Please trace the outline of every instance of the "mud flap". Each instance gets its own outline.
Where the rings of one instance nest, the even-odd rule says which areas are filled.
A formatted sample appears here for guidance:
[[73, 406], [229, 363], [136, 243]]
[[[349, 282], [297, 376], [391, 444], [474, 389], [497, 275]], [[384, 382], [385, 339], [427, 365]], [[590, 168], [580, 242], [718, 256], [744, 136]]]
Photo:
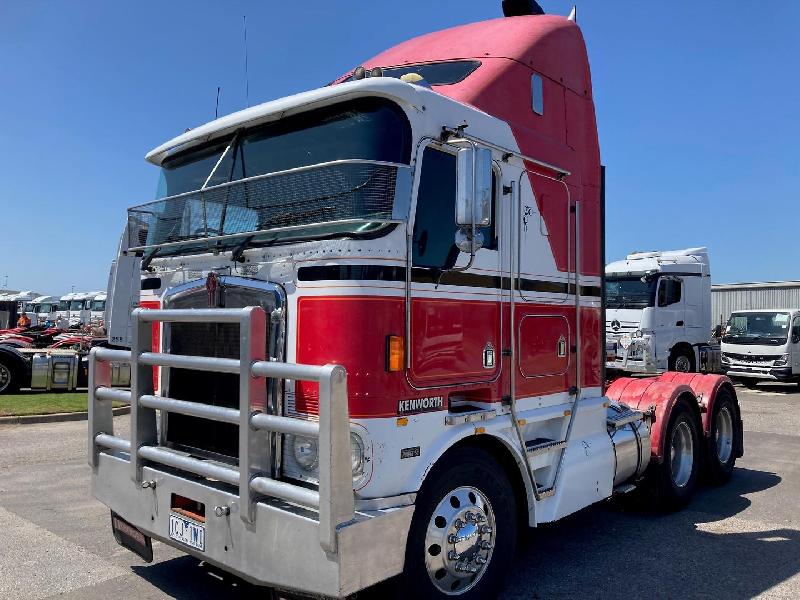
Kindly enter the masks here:
[[122, 546], [130, 550], [142, 558], [146, 563], [152, 563], [153, 557], [152, 543], [151, 538], [143, 533], [134, 526], [123, 519], [111, 510], [111, 521], [113, 534], [117, 543]]

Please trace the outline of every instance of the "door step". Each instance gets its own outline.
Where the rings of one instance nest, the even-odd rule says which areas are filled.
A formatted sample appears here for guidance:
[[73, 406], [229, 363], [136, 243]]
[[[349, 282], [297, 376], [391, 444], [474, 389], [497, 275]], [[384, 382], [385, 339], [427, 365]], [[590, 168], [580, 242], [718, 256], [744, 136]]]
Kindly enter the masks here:
[[619, 429], [635, 422], [643, 420], [644, 416], [642, 412], [634, 410], [624, 406], [612, 405], [608, 407], [606, 418], [608, 428]]
[[618, 486], [613, 489], [613, 494], [618, 495], [625, 494], [631, 492], [638, 487], [630, 483], [626, 483]]
[[537, 438], [532, 440], [526, 441], [526, 450], [528, 457], [530, 457], [546, 453], [554, 450], [563, 449], [566, 445], [566, 441], [561, 439], [561, 441], [542, 438]]
[[555, 495], [555, 487], [538, 487], [537, 490], [540, 499], [548, 498]]

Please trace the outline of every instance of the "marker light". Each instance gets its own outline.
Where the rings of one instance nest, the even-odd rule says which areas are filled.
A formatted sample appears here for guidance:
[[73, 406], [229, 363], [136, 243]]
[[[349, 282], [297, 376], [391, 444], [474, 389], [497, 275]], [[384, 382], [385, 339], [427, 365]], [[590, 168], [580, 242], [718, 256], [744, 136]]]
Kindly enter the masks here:
[[402, 371], [404, 366], [404, 360], [405, 356], [404, 349], [404, 337], [393, 335], [389, 335], [386, 339], [386, 371], [393, 372]]

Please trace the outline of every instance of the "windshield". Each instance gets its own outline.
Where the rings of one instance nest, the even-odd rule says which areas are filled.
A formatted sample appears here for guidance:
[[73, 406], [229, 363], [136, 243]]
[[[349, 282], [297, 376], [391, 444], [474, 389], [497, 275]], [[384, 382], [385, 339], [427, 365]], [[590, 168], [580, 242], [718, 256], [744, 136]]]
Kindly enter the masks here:
[[[402, 110], [391, 102], [376, 98], [364, 98], [308, 112], [256, 127], [206, 147], [193, 148], [163, 160], [158, 196], [165, 199], [129, 209], [129, 220], [132, 246], [156, 246], [171, 242], [253, 233], [252, 244], [272, 242], [282, 238], [332, 235], [347, 232], [361, 234], [383, 228], [386, 220], [391, 219], [398, 165], [410, 163], [411, 139], [410, 125]], [[353, 221], [348, 224], [303, 230], [306, 225], [319, 225], [337, 221]], [[263, 231], [293, 227], [290, 233], [263, 235]], [[238, 245], [243, 240], [240, 236], [229, 245]], [[274, 172], [276, 176], [260, 177]]]
[[23, 311], [26, 312], [34, 312], [35, 310], [35, 305], [32, 303], [25, 303], [23, 306]]
[[106, 302], [105, 300], [93, 300], [91, 303], [91, 311], [94, 312], [100, 312], [105, 310], [105, 306]]
[[790, 314], [786, 312], [741, 312], [732, 314], [728, 321], [722, 341], [726, 343], [737, 344], [782, 345], [787, 342], [790, 328]]
[[[398, 67], [381, 67], [381, 76], [387, 77], [398, 78], [410, 73], [418, 73], [429, 85], [449, 85], [461, 82], [480, 66], [482, 62], [475, 60], [454, 61], [406, 65]], [[342, 80], [342, 83], [355, 80], [355, 73]], [[369, 70], [364, 74], [369, 77]]]
[[606, 308], [619, 309], [623, 308], [638, 309], [654, 306], [655, 294], [657, 283], [657, 278], [651, 278], [644, 281], [639, 277], [619, 277], [607, 276], [605, 280]]
[[64, 312], [69, 311], [69, 301], [67, 300], [60, 300], [58, 304], [58, 310]]
[[79, 311], [83, 309], [84, 301], [82, 300], [72, 300], [69, 304], [69, 310], [72, 311]]

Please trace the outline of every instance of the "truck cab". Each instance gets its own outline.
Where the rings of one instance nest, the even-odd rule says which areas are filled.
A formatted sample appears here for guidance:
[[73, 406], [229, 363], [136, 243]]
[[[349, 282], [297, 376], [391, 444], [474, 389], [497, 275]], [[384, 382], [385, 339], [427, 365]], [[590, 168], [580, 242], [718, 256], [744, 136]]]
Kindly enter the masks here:
[[666, 371], [692, 372], [713, 371], [718, 353], [709, 341], [711, 331], [710, 268], [707, 248], [694, 248], [685, 250], [632, 253], [624, 260], [613, 262], [605, 268], [607, 369], [612, 372], [653, 374]]
[[[404, 592], [420, 598], [494, 598], [511, 562], [518, 529], [554, 521], [638, 485], [647, 470], [659, 474], [660, 498], [677, 506], [688, 500], [707, 457], [723, 480], [742, 451], [736, 393], [724, 377], [702, 376], [641, 386], [621, 378], [606, 395], [602, 375], [602, 179], [588, 59], [581, 31], [573, 18], [518, 11], [535, 3], [503, 2], [510, 16], [435, 32], [389, 49], [319, 89], [260, 104], [187, 131], [146, 155], [161, 175], [157, 199], [131, 207], [109, 284], [109, 348], [94, 348], [90, 356], [88, 461], [92, 468], [92, 494], [112, 510], [112, 530], [120, 543], [152, 561], [152, 537], [261, 585], [339, 598], [401, 573]], [[130, 438], [115, 431], [110, 405], [115, 399], [131, 402]], [[131, 364], [131, 391], [111, 389], [109, 363]], [[714, 435], [719, 419], [727, 435]], [[708, 402], [701, 414], [698, 395]]]
[[724, 329], [722, 340], [722, 368], [730, 378], [752, 387], [760, 381], [800, 382], [800, 309], [754, 309], [732, 313]]
[[104, 321], [105, 317], [106, 301], [107, 295], [104, 291], [95, 295], [89, 302], [89, 309], [90, 313], [89, 320], [90, 324], [96, 324]]
[[63, 319], [70, 320], [72, 302], [78, 295], [73, 292], [68, 294], [67, 294], [60, 297], [56, 313], [56, 319]]

